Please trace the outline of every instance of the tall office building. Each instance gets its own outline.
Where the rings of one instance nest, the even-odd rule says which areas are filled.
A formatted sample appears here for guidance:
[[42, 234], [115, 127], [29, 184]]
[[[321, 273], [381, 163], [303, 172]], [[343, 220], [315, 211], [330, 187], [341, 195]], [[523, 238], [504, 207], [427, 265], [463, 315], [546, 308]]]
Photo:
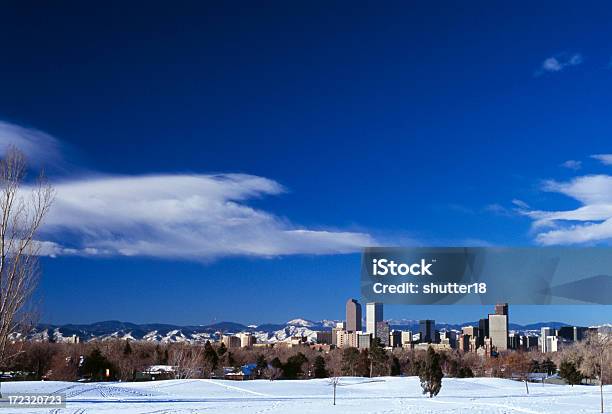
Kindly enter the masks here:
[[508, 350], [508, 315], [504, 314], [490, 314], [488, 319], [489, 329], [489, 336], [492, 346], [499, 352]]
[[384, 321], [381, 321], [377, 323], [375, 329], [376, 333], [374, 337], [380, 339], [380, 343], [384, 346], [389, 346], [389, 344], [390, 328], [388, 323]]
[[346, 330], [350, 332], [362, 331], [362, 313], [361, 304], [355, 299], [349, 299], [346, 304]]
[[586, 332], [587, 328], [583, 327], [569, 326], [560, 327], [557, 331], [557, 335], [560, 340], [572, 342], [583, 340]]
[[504, 303], [500, 304], [496, 304], [495, 307], [495, 314], [498, 315], [508, 315], [508, 305], [507, 303]]
[[489, 327], [488, 320], [489, 319], [485, 318], [479, 320], [478, 339], [478, 346], [484, 346], [484, 344], [485, 338], [489, 337]]
[[420, 343], [430, 343], [435, 342], [435, 320], [420, 320], [419, 323]]
[[542, 353], [551, 352], [556, 352], [556, 339], [557, 339], [555, 330], [549, 327], [542, 327], [541, 329], [540, 344]]
[[376, 302], [371, 302], [366, 304], [366, 332], [371, 334], [376, 338], [376, 324], [383, 321], [383, 304]]

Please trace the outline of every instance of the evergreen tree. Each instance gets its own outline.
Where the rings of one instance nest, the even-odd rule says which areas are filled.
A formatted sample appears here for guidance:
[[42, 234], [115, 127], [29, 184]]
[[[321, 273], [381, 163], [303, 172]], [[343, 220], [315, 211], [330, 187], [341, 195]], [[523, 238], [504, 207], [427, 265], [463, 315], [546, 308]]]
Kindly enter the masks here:
[[389, 374], [388, 365], [387, 365], [389, 357], [383, 347], [380, 338], [375, 338], [371, 343], [369, 351], [370, 364], [369, 375], [370, 377], [379, 376], [384, 376]]
[[392, 357], [391, 368], [391, 376], [397, 376], [401, 375], [401, 367], [399, 359], [395, 356]]
[[227, 352], [226, 355], [226, 360], [227, 366], [232, 367], [235, 365], [235, 360], [231, 352]]
[[282, 365], [283, 377], [287, 379], [297, 379], [298, 375], [302, 374], [302, 365], [309, 361], [303, 353], [299, 352], [299, 353], [288, 358], [287, 362]]
[[224, 343], [222, 342], [217, 351], [219, 357], [224, 357], [222, 356], [226, 353], [227, 349]]
[[257, 357], [256, 362], [256, 366], [257, 378], [261, 378], [264, 372], [268, 367], [268, 363], [266, 359], [263, 354], [259, 354]]
[[343, 349], [342, 360], [342, 373], [345, 375], [356, 376], [356, 366], [358, 362], [360, 354], [357, 348], [351, 347]]
[[126, 340], [126, 343], [123, 352], [124, 356], [128, 356], [132, 354], [132, 348], [131, 348], [129, 340]]
[[95, 348], [86, 358], [81, 368], [84, 375], [89, 376], [92, 380], [96, 380], [98, 381], [106, 379], [106, 371], [107, 369], [111, 370], [112, 375], [112, 365], [105, 356], [103, 356], [99, 349]]
[[366, 377], [370, 377], [371, 367], [371, 362], [369, 353], [368, 349], [364, 349], [359, 353], [359, 357], [357, 362], [356, 371], [356, 376]]
[[282, 363], [278, 357], [276, 357], [271, 361], [270, 365], [274, 368], [277, 368], [282, 369]]
[[578, 370], [577, 365], [574, 361], [565, 360], [561, 362], [559, 369], [559, 375], [564, 379], [571, 385], [580, 384], [583, 378], [582, 373]]
[[320, 355], [315, 358], [314, 363], [314, 377], [317, 378], [327, 378], [328, 376], [328, 372], [326, 368], [326, 365], [325, 360], [323, 356]]
[[474, 376], [474, 374], [471, 368], [467, 367], [461, 367], [458, 371], [458, 375], [457, 373], [458, 378], [473, 378]]
[[419, 376], [422, 388], [423, 388], [423, 394], [429, 394], [430, 398], [438, 394], [441, 388], [443, 375], [440, 360], [440, 355], [434, 351], [433, 347], [429, 347], [423, 364]]
[[555, 373], [557, 369], [557, 367], [553, 361], [549, 358], [546, 358], [546, 359], [541, 365], [542, 372], [546, 372], [549, 376]]
[[213, 371], [217, 368], [219, 360], [217, 353], [211, 345], [210, 341], [206, 341], [204, 349], [204, 361], [208, 368]]

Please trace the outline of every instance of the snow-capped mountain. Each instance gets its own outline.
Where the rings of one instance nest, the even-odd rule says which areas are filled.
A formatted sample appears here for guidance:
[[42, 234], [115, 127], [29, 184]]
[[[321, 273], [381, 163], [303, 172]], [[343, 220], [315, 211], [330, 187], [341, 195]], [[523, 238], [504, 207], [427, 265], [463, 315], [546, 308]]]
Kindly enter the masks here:
[[[316, 340], [316, 331], [328, 331], [340, 321], [331, 320], [313, 321], [301, 318], [295, 318], [283, 324], [272, 324], [246, 325], [230, 322], [222, 322], [209, 325], [191, 326], [183, 326], [164, 324], [138, 324], [116, 321], [109, 321], [75, 325], [71, 324], [57, 325], [42, 324], [27, 335], [28, 339], [36, 341], [72, 342], [76, 336], [83, 342], [96, 340], [101, 341], [116, 339], [170, 343], [179, 342], [202, 343], [208, 340], [218, 340], [222, 334], [236, 334], [242, 332], [252, 332], [259, 343], [274, 343], [287, 341], [294, 337], [305, 337], [309, 340]], [[510, 324], [510, 329], [515, 332], [538, 333], [542, 326], [557, 328], [568, 324], [557, 322], [540, 322], [527, 325]], [[403, 319], [389, 321], [392, 329], [418, 331], [418, 321], [414, 320]], [[468, 322], [463, 324], [453, 324], [439, 323], [435, 325], [437, 330], [460, 330], [462, 326], [478, 324], [474, 322]], [[609, 332], [612, 328], [610, 323], [597, 328]], [[23, 338], [22, 334], [14, 333], [11, 338], [16, 339]]]

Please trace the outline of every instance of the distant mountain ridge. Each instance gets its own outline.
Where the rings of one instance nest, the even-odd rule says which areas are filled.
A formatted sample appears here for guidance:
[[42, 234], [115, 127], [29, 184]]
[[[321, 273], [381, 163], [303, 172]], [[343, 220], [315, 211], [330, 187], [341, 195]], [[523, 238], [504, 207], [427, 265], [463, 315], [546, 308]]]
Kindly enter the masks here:
[[[139, 324], [114, 320], [97, 322], [89, 324], [40, 324], [26, 337], [33, 340], [69, 341], [73, 336], [77, 336], [82, 341], [121, 339], [139, 340], [165, 343], [176, 342], [198, 342], [218, 339], [221, 334], [233, 334], [241, 332], [250, 332], [257, 337], [258, 342], [269, 343], [282, 342], [294, 336], [305, 336], [312, 340], [316, 338], [316, 331], [329, 331], [338, 321], [331, 320], [313, 321], [300, 318], [295, 318], [283, 324], [276, 324], [246, 325], [228, 321], [215, 323], [207, 325], [180, 325], [156, 323]], [[521, 332], [537, 332], [544, 326], [555, 328], [570, 325], [562, 322], [538, 322], [524, 325], [510, 323], [510, 330]], [[391, 329], [418, 331], [418, 320], [401, 319], [403, 320], [389, 320]], [[468, 322], [460, 324], [437, 323], [436, 330], [459, 330], [464, 326], [470, 325], [478, 326], [478, 322]]]

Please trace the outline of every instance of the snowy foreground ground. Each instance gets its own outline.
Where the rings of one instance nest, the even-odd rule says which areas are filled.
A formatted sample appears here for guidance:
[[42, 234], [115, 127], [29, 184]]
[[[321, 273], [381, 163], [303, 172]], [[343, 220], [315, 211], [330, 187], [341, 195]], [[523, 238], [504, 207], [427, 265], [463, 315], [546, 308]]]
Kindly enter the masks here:
[[[67, 397], [67, 409], [0, 409], [1, 413], [71, 413], [78, 414], [93, 413], [118, 414], [163, 413], [382, 413], [599, 413], [599, 387], [530, 384], [530, 395], [526, 396], [524, 383], [492, 378], [457, 379], [451, 378], [444, 379], [442, 390], [437, 397], [430, 399], [421, 394], [418, 377], [401, 378], [393, 377], [375, 379], [343, 377], [337, 389], [337, 406], [332, 406], [332, 390], [327, 380], [289, 381], [273, 381], [263, 380], [239, 382], [216, 380], [176, 380], [136, 383], [15, 382], [2, 384], [3, 393], [19, 392], [62, 393]], [[605, 386], [604, 391], [606, 412], [612, 412], [612, 386]]]

